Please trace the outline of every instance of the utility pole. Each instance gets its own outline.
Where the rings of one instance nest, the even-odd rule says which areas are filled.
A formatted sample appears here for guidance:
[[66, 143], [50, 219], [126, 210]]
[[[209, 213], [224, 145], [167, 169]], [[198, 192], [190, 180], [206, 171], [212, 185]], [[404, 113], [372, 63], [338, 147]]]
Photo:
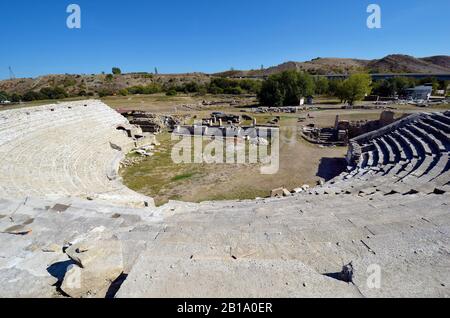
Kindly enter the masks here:
[[16, 79], [15, 75], [10, 65], [9, 68], [9, 76], [11, 80]]

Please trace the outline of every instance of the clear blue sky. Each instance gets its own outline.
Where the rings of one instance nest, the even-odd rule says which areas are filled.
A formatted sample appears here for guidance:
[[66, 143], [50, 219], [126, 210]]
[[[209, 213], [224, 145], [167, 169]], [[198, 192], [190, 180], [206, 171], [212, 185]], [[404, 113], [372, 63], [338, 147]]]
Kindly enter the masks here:
[[[281, 0], [176, 0], [168, 1], [134, 0], [121, 1], [117, 0], [6, 0], [0, 2], [0, 37], [1, 41], [0, 58], [0, 80], [9, 77], [8, 66], [12, 66], [17, 77], [31, 77], [52, 73], [91, 73], [110, 72], [112, 66], [119, 66], [124, 72], [139, 71], [152, 71], [156, 65], [161, 73], [202, 71], [212, 72], [225, 70], [259, 68], [261, 64], [271, 66], [290, 60], [301, 61], [317, 57], [337, 57], [378, 58], [393, 53], [403, 53], [420, 57], [432, 55], [450, 55], [450, 0], [444, 0]], [[382, 30], [371, 30], [366, 27], [366, 7], [371, 3], [378, 3], [382, 9]], [[66, 7], [71, 3], [80, 4], [82, 11], [82, 30], [71, 30], [66, 27]]]

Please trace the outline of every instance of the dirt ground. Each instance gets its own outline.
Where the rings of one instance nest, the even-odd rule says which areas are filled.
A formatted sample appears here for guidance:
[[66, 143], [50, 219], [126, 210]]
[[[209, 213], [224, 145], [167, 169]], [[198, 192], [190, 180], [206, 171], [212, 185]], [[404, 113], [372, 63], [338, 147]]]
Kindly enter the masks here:
[[300, 127], [295, 117], [281, 119], [280, 133], [280, 154], [279, 169], [277, 173], [268, 175], [261, 174], [260, 168], [262, 164], [173, 164], [170, 155], [174, 143], [170, 139], [170, 134], [159, 135], [158, 140], [162, 143], [154, 157], [146, 159], [137, 165], [122, 170], [121, 174], [124, 179], [125, 184], [134, 190], [153, 197], [158, 204], [162, 204], [172, 199], [194, 202], [213, 200], [238, 199], [253, 199], [257, 197], [267, 197], [272, 189], [285, 187], [291, 190], [304, 184], [315, 185], [321, 179], [329, 179], [346, 167], [344, 157], [347, 151], [347, 147], [334, 147], [322, 148], [316, 145], [309, 144], [300, 137], [299, 132]]
[[[341, 120], [375, 120], [379, 118], [383, 110], [351, 110], [341, 109], [341, 105], [320, 105], [319, 109], [307, 111], [295, 114], [283, 114], [277, 113], [254, 114], [244, 107], [230, 107], [225, 110], [230, 113], [241, 114], [246, 113], [257, 118], [258, 125], [266, 123], [276, 116], [280, 116], [280, 161], [278, 173], [270, 175], [264, 175], [260, 173], [260, 164], [174, 164], [171, 159], [170, 153], [175, 142], [170, 141], [170, 134], [158, 135], [161, 145], [156, 154], [135, 166], [127, 168], [121, 171], [125, 184], [132, 189], [155, 198], [156, 204], [162, 204], [170, 200], [180, 200], [194, 202], [213, 200], [242, 199], [253, 199], [257, 197], [268, 197], [272, 189], [284, 187], [289, 190], [307, 184], [313, 187], [320, 180], [328, 180], [343, 171], [346, 167], [345, 156], [347, 152], [347, 147], [323, 147], [311, 144], [301, 138], [299, 132], [303, 126], [312, 123], [320, 127], [333, 127], [337, 114]], [[138, 101], [140, 109], [158, 112], [171, 112], [175, 104], [180, 101], [187, 102], [186, 97], [181, 96], [167, 104], [163, 100], [153, 101], [158, 97], [153, 97], [143, 103]], [[425, 111], [423, 109], [407, 105], [397, 105], [394, 110], [396, 118], [407, 113]], [[208, 108], [200, 111], [182, 111], [198, 118], [206, 117], [214, 110], [223, 111], [223, 108], [215, 109]], [[131, 110], [135, 104], [123, 102], [118, 97], [110, 106], [127, 105]], [[303, 122], [299, 122], [298, 118], [307, 117], [308, 113], [310, 118]], [[109, 100], [104, 101], [109, 104]]]
[[[326, 104], [320, 105], [318, 109], [295, 114], [283, 114], [277, 113], [254, 114], [244, 107], [234, 107], [188, 111], [178, 109], [178, 113], [187, 113], [198, 118], [206, 117], [214, 110], [238, 114], [246, 113], [257, 118], [258, 125], [266, 123], [276, 116], [280, 116], [280, 163], [278, 172], [271, 175], [264, 175], [260, 173], [260, 165], [250, 164], [174, 164], [171, 159], [170, 153], [174, 143], [170, 141], [169, 134], [158, 135], [161, 145], [155, 156], [147, 159], [137, 165], [121, 171], [125, 184], [134, 190], [153, 197], [158, 205], [173, 199], [194, 202], [213, 200], [240, 199], [253, 199], [257, 197], [267, 197], [272, 189], [284, 187], [289, 190], [307, 184], [313, 187], [320, 180], [327, 180], [342, 172], [346, 165], [344, 158], [347, 152], [347, 147], [323, 147], [306, 142], [299, 135], [302, 126], [312, 123], [320, 127], [333, 127], [337, 114], [341, 120], [375, 120], [379, 118], [383, 110], [351, 110], [341, 109], [341, 105]], [[113, 107], [125, 106], [131, 110], [137, 105], [142, 110], [173, 113], [174, 108], [177, 103], [189, 103], [197, 101], [191, 97], [181, 96], [174, 98], [168, 103], [159, 97], [154, 96], [145, 100], [138, 96], [129, 103], [118, 97], [113, 98], [115, 101], [103, 100]], [[423, 109], [408, 105], [396, 105], [394, 110], [396, 118], [408, 113], [424, 111]], [[307, 117], [308, 113], [310, 118], [301, 123], [297, 120], [301, 117]]]

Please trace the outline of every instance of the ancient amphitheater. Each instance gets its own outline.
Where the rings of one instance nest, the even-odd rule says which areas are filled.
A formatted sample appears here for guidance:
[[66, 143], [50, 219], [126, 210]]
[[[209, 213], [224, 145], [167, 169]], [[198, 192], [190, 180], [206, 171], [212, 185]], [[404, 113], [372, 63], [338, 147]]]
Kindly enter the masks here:
[[[348, 157], [352, 169], [324, 185], [302, 193], [279, 199], [195, 203], [171, 202], [157, 209], [151, 199], [133, 192], [122, 185], [117, 174], [119, 162], [129, 149], [152, 140], [100, 101], [83, 101], [0, 112], [0, 297], [330, 297], [450, 297], [450, 176], [449, 171], [450, 113], [418, 113], [377, 131], [359, 137], [352, 141]], [[381, 268], [379, 285], [370, 283], [371, 273]]]

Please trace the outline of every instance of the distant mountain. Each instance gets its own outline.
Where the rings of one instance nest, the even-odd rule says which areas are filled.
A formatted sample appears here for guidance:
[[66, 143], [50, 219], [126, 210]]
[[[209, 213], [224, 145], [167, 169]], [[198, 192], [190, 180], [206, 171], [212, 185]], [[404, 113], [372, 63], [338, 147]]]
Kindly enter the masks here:
[[416, 58], [409, 55], [389, 55], [381, 59], [371, 60], [367, 60], [344, 58], [317, 58], [310, 61], [300, 62], [289, 61], [279, 65], [260, 70], [240, 71], [231, 71], [215, 74], [225, 76], [265, 76], [282, 72], [286, 70], [297, 70], [319, 75], [332, 74], [346, 74], [358, 72], [383, 73], [450, 73], [450, 56], [436, 56], [421, 58]]
[[439, 56], [433, 56], [420, 59], [429, 63], [443, 67], [447, 69], [448, 71], [450, 68], [450, 57], [448, 56], [441, 55]]
[[450, 73], [450, 56], [438, 56], [422, 58], [416, 58], [406, 55], [390, 55], [378, 60], [371, 61], [368, 65], [368, 67], [372, 73]]

